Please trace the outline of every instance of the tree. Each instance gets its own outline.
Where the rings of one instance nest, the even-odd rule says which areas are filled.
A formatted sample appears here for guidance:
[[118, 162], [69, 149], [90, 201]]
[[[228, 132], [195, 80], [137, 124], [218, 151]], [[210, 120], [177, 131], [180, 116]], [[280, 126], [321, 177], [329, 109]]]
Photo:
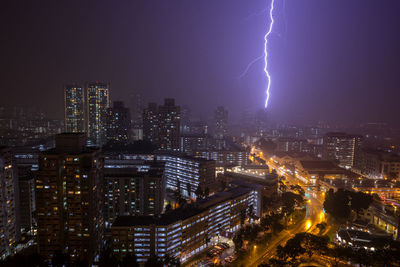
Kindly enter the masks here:
[[139, 264], [138, 264], [136, 255], [133, 253], [129, 253], [131, 254], [128, 254], [124, 257], [123, 258], [121, 262], [121, 267], [139, 267]]
[[286, 216], [290, 215], [294, 210], [295, 207], [298, 206], [296, 207], [303, 205], [304, 201], [304, 199], [301, 195], [293, 193], [294, 192], [284, 192], [282, 195], [281, 200], [282, 198], [282, 213]]
[[189, 183], [186, 184], [188, 196], [190, 199], [191, 195], [191, 184]]
[[220, 183], [221, 185], [221, 191], [225, 191], [225, 190], [227, 187], [227, 183], [223, 180], [222, 179]]
[[327, 226], [326, 223], [322, 222], [323, 223], [319, 223], [315, 226], [319, 229], [319, 233], [322, 233], [326, 227]]
[[161, 258], [156, 256], [153, 253], [147, 260], [144, 266], [147, 267], [163, 267], [163, 262]]
[[249, 204], [248, 211], [248, 217], [252, 219], [255, 219], [256, 217], [254, 211], [254, 206], [252, 203], [250, 206]]
[[240, 225], [243, 225], [245, 223], [246, 217], [246, 210], [244, 209], [243, 208], [240, 212]]
[[324, 205], [324, 209], [330, 214], [334, 217], [343, 220], [347, 220], [350, 216], [351, 210], [355, 211], [358, 214], [363, 209], [367, 209], [373, 201], [373, 196], [360, 192], [356, 192], [340, 189], [335, 193], [331, 188], [327, 193], [325, 198]]
[[194, 193], [195, 193], [195, 194], [197, 198], [197, 199], [201, 199], [202, 198], [204, 194], [202, 189], [200, 185], [199, 185]]
[[279, 183], [279, 190], [282, 192], [286, 192], [287, 191], [287, 187], [283, 181], [281, 181], [277, 182]]
[[238, 251], [242, 248], [244, 241], [243, 243], [242, 233], [240, 229], [234, 236], [232, 240], [233, 241], [235, 246], [235, 250]]
[[172, 207], [170, 203], [168, 203], [165, 208], [165, 212], [168, 212], [172, 210]]
[[69, 266], [70, 262], [70, 256], [67, 254], [60, 251], [56, 251], [53, 256], [51, 260], [52, 266], [58, 267], [59, 266]]
[[342, 189], [340, 189], [336, 192], [335, 192], [331, 189], [327, 192], [323, 206], [327, 213], [340, 220], [346, 220], [349, 218], [351, 211], [349, 204], [350, 198], [347, 192], [349, 192]]
[[368, 209], [368, 208], [373, 201], [373, 196], [362, 192], [350, 192], [350, 198], [351, 200], [350, 205], [351, 209], [355, 211], [358, 217], [360, 211], [364, 209]]
[[305, 192], [303, 188], [299, 185], [292, 185], [290, 186], [291, 190], [300, 195], [303, 196], [305, 195]]
[[99, 265], [100, 267], [117, 266], [119, 262], [118, 260], [112, 252], [110, 248], [107, 247], [100, 252]]
[[204, 191], [205, 198], [206, 197], [210, 196], [209, 195], [209, 189], [207, 186]]
[[314, 253], [319, 252], [319, 253], [327, 251], [327, 246], [329, 238], [317, 236], [309, 233], [303, 232], [305, 233], [298, 233], [292, 238], [288, 240], [284, 247], [277, 247], [277, 253], [278, 257], [285, 260], [289, 259], [296, 260], [298, 256], [303, 254], [307, 254], [310, 259]]
[[164, 266], [171, 267], [176, 267], [180, 266], [180, 260], [174, 257], [172, 257], [168, 254], [164, 254], [166, 255], [163, 258], [163, 262]]

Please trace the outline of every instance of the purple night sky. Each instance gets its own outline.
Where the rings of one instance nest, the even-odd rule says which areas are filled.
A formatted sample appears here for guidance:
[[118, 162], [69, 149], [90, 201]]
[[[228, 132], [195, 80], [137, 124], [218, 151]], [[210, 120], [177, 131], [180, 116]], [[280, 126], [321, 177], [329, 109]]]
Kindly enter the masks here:
[[[132, 93], [142, 93], [148, 101], [160, 101], [165, 97], [176, 97], [178, 105], [188, 104], [194, 114], [206, 116], [218, 105], [225, 105], [237, 118], [244, 109], [258, 109], [264, 106], [266, 80], [263, 71], [263, 60], [256, 62], [245, 77], [237, 79], [249, 62], [263, 54], [264, 37], [269, 21], [266, 9], [271, 2], [264, 0], [183, 0], [110, 1], [88, 0], [56, 1], [45, 0], [41, 1], [8, 1], [0, 10], [2, 40], [1, 45], [1, 69], [2, 77], [0, 105], [29, 105], [41, 107], [61, 118], [63, 114], [63, 84], [95, 80], [111, 82], [111, 100], [126, 100]], [[269, 112], [276, 118], [305, 121], [318, 119], [356, 121], [379, 121], [399, 122], [400, 80], [400, 0], [338, 0], [332, 1], [310, 0], [276, 0], [275, 23], [269, 47], [269, 68], [272, 78]]]

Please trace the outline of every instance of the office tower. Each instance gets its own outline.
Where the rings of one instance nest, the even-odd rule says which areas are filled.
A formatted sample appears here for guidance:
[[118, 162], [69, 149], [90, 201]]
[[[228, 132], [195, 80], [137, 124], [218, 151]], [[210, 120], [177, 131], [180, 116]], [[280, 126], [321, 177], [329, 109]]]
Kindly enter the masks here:
[[56, 147], [41, 153], [39, 157], [39, 166], [36, 179], [37, 241], [40, 254], [49, 260], [56, 251], [68, 253], [73, 261], [80, 259], [85, 259], [92, 263], [100, 248], [102, 243], [103, 216], [102, 212], [103, 204], [103, 160], [100, 153], [100, 149], [86, 146], [86, 136], [82, 133], [65, 133], [56, 136]]
[[87, 121], [87, 132], [89, 140], [92, 144], [100, 146], [104, 144], [106, 140], [107, 111], [109, 107], [109, 89], [110, 85], [106, 83], [93, 82], [86, 85], [86, 99]]
[[85, 120], [84, 97], [84, 89], [78, 85], [73, 84], [65, 86], [64, 91], [64, 96], [65, 118], [65, 132], [85, 132]]
[[159, 106], [158, 110], [159, 112], [159, 136], [160, 140], [159, 141], [160, 149], [165, 150], [179, 151], [180, 145], [180, 107], [175, 105], [175, 99], [165, 99], [164, 105]]
[[112, 141], [127, 142], [129, 139], [130, 125], [131, 127], [130, 113], [129, 109], [125, 107], [123, 101], [115, 101], [112, 108], [108, 108], [107, 139], [108, 141]]
[[14, 176], [14, 169], [12, 159], [12, 154], [10, 148], [4, 147], [0, 147], [0, 258], [4, 258], [13, 253], [19, 234], [19, 227], [17, 223], [17, 218], [16, 211], [18, 206], [17, 202], [16, 189], [17, 191], [16, 179]]
[[361, 146], [362, 136], [358, 135], [352, 135], [344, 133], [338, 132], [331, 132], [324, 135], [323, 140], [323, 158], [327, 160], [332, 160], [338, 162], [339, 166], [349, 168], [353, 167], [357, 154], [359, 151]]
[[104, 174], [105, 180], [105, 208], [104, 210], [106, 223], [106, 227], [110, 227], [116, 217], [124, 215], [158, 215], [163, 212], [165, 191], [164, 163], [151, 161], [149, 162], [144, 162], [136, 167], [132, 167], [120, 168], [120, 166], [107, 167]]
[[143, 111], [143, 138], [144, 140], [152, 142], [154, 145], [158, 146], [159, 142], [159, 124], [158, 107], [156, 103], [149, 103], [147, 109], [146, 107]]
[[214, 115], [214, 137], [217, 139], [223, 139], [225, 135], [226, 137], [227, 132], [228, 114], [228, 112], [224, 107], [220, 106], [215, 110]]

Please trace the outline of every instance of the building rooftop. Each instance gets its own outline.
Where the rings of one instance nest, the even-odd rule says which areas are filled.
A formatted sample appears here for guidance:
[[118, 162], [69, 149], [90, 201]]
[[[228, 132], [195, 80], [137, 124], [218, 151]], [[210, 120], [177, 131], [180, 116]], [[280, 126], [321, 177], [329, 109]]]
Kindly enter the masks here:
[[161, 151], [160, 151], [156, 151], [155, 156], [169, 156], [178, 157], [184, 159], [196, 161], [201, 162], [214, 162], [214, 160], [210, 160], [203, 158], [196, 157], [190, 156], [180, 152]]
[[252, 189], [249, 187], [237, 187], [223, 192], [219, 192], [205, 199], [200, 200], [191, 205], [173, 210], [167, 213], [165, 213], [159, 216], [118, 216], [112, 226], [113, 227], [122, 227], [152, 225], [168, 225], [173, 223], [179, 220], [184, 220], [202, 212], [213, 206], [226, 200], [233, 199], [250, 192]]
[[341, 168], [336, 165], [331, 161], [323, 160], [300, 160], [300, 163], [304, 169], [309, 170], [315, 171], [316, 170], [322, 170], [327, 171], [325, 170], [334, 171], [339, 171], [344, 172], [345, 170]]

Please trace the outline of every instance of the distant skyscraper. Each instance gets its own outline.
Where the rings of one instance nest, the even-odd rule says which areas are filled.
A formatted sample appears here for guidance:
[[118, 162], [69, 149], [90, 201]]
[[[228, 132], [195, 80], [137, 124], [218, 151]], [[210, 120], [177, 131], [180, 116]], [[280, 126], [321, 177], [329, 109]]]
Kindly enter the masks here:
[[190, 108], [186, 105], [184, 105], [181, 109], [181, 114], [180, 131], [182, 133], [189, 133], [190, 131], [191, 113], [191, 112]]
[[180, 147], [180, 107], [175, 105], [175, 99], [165, 99], [164, 105], [159, 106], [159, 126], [160, 148], [164, 150], [168, 150], [179, 151]]
[[214, 134], [215, 138], [219, 139], [223, 139], [226, 134], [227, 134], [228, 114], [228, 112], [224, 107], [220, 106], [215, 110], [214, 115]]
[[130, 117], [130, 113], [129, 109], [125, 107], [123, 101], [115, 101], [112, 108], [108, 108], [108, 113], [107, 136], [107, 140], [110, 141], [114, 140], [115, 141], [127, 142], [129, 139], [129, 134], [131, 122]]
[[16, 203], [17, 198], [15, 194], [16, 188], [16, 180], [14, 176], [14, 167], [13, 167], [11, 150], [6, 147], [0, 147], [0, 258], [3, 258], [13, 253], [13, 248], [15, 247], [18, 237], [19, 228], [17, 224], [16, 211], [17, 204]]
[[352, 135], [344, 133], [336, 132], [326, 133], [323, 139], [323, 158], [327, 160], [331, 160], [338, 161], [339, 165], [346, 168], [350, 168], [354, 166], [356, 156], [359, 151], [361, 147], [362, 136], [358, 135]]
[[102, 212], [103, 202], [103, 161], [99, 149], [86, 146], [86, 136], [82, 133], [68, 133], [56, 135], [56, 148], [40, 153], [39, 158], [39, 167], [36, 179], [37, 229], [37, 240], [39, 253], [48, 259], [52, 257], [56, 251], [66, 252], [71, 256], [72, 260], [85, 259], [92, 263], [95, 255], [99, 252], [102, 242], [103, 216]]
[[84, 97], [84, 89], [78, 85], [73, 84], [65, 86], [64, 91], [64, 96], [65, 118], [65, 132], [85, 132], [85, 120]]
[[88, 83], [86, 87], [87, 91], [87, 99], [86, 103], [87, 115], [87, 128], [89, 140], [96, 145], [103, 145], [106, 139], [107, 112], [107, 110], [109, 107], [109, 84], [105, 83], [93, 82], [95, 83]]
[[149, 103], [147, 109], [146, 107], [143, 111], [143, 139], [151, 142], [155, 145], [159, 146], [159, 122], [158, 107], [156, 103]]
[[132, 118], [133, 122], [138, 123], [142, 123], [143, 117], [143, 111], [145, 107], [143, 98], [141, 94], [133, 94], [130, 96], [131, 108]]

